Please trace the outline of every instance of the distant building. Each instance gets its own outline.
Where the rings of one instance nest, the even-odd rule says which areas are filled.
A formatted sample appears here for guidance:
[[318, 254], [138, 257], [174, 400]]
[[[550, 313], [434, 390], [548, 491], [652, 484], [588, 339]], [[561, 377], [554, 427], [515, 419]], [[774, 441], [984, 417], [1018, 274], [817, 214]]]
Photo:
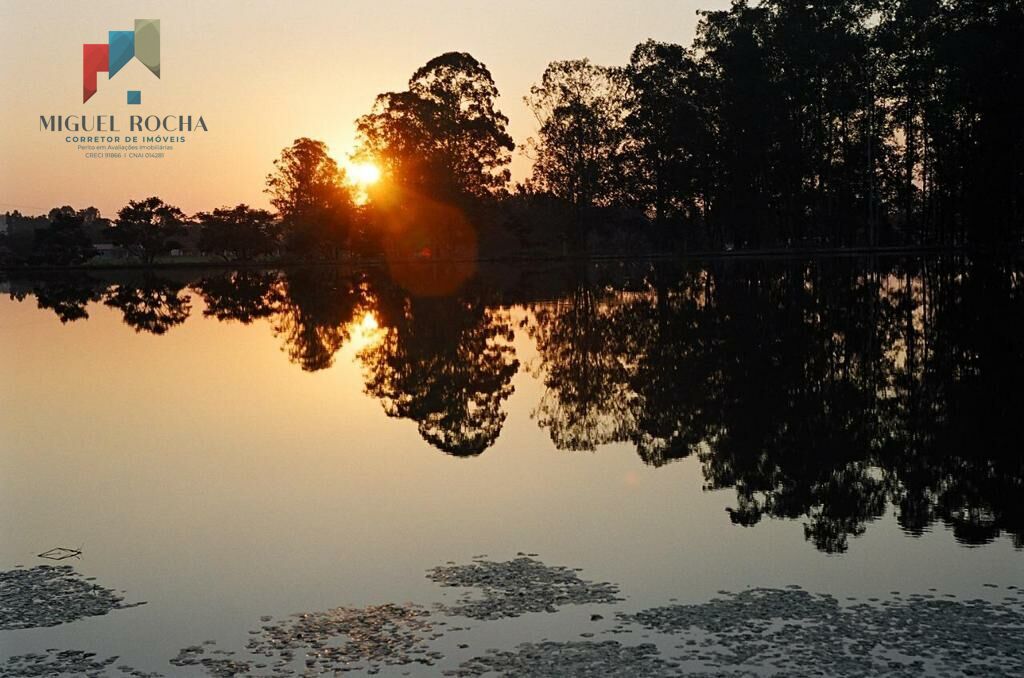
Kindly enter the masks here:
[[110, 243], [94, 243], [93, 248], [96, 253], [93, 261], [118, 261], [126, 259], [129, 255], [128, 250], [121, 246]]

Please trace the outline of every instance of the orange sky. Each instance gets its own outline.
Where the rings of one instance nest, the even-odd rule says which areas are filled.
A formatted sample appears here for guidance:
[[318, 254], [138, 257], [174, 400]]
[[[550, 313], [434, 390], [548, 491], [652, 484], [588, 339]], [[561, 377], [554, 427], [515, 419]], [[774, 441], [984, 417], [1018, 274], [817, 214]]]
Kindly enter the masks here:
[[[519, 146], [534, 130], [534, 119], [521, 100], [549, 61], [586, 56], [603, 64], [624, 64], [635, 44], [649, 37], [689, 44], [693, 36], [697, 9], [722, 8], [728, 0], [659, 0], [640, 3], [569, 0], [538, 2], [433, 1], [429, 2], [272, 2], [268, 0], [60, 2], [0, 0], [0, 87], [4, 93], [0, 110], [0, 212], [16, 209], [26, 213], [44, 212], [54, 205], [96, 206], [109, 216], [129, 200], [155, 194], [189, 212], [242, 202], [265, 206], [264, 179], [280, 149], [301, 135], [325, 140], [340, 161], [352, 147], [355, 118], [366, 112], [379, 92], [403, 89], [411, 73], [433, 56], [451, 50], [468, 51], [490, 68], [502, 96], [499, 105], [510, 119], [510, 131]], [[163, 159], [88, 159], [64, 141], [65, 135], [39, 131], [39, 115], [115, 114], [124, 120], [130, 113], [203, 115], [210, 132], [190, 135]], [[162, 73], [158, 81], [135, 60], [110, 82], [100, 73], [97, 94], [86, 104], [81, 103], [82, 43], [106, 43], [107, 30], [131, 30], [135, 18], [160, 18]], [[523, 179], [530, 165], [517, 149], [513, 162], [513, 179]], [[125, 89], [141, 89], [143, 106], [126, 106]]]

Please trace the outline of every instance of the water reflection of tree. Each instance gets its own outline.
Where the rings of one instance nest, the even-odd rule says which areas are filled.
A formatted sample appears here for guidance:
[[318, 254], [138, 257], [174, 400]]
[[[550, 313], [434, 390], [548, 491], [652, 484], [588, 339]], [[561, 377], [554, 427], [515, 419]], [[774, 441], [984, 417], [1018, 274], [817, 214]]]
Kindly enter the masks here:
[[635, 366], [629, 375], [628, 386], [631, 392], [635, 426], [629, 436], [644, 461], [655, 466], [686, 457], [713, 433], [708, 429], [707, 406], [712, 399], [713, 371], [711, 356], [713, 332], [700, 314], [711, 292], [711, 276], [699, 271], [682, 271], [668, 277], [662, 269], [652, 271], [651, 294], [637, 298], [622, 311], [621, 325], [633, 328], [637, 351]]
[[545, 391], [533, 415], [541, 427], [547, 429], [557, 449], [592, 450], [599, 445], [625, 439], [634, 425], [628, 389], [628, 365], [629, 343], [633, 336], [628, 329], [619, 325], [620, 310], [587, 277], [588, 271], [573, 271], [575, 279], [566, 295], [559, 300], [536, 307], [529, 332], [536, 344], [541, 360], [534, 373], [544, 382]]
[[537, 370], [547, 388], [536, 413], [560, 449], [591, 449], [603, 443], [631, 441], [645, 462], [657, 465], [698, 452], [709, 489], [732, 488], [738, 497], [730, 518], [739, 525], [754, 525], [764, 516], [804, 520], [806, 537], [821, 550], [839, 553], [892, 503], [905, 530], [918, 535], [939, 519], [952, 527], [959, 541], [982, 543], [1007, 530], [1019, 544], [1024, 523], [1024, 471], [1020, 433], [1013, 424], [1024, 404], [1014, 388], [1022, 376], [1020, 275], [979, 264], [963, 272], [963, 262], [908, 269], [843, 261], [811, 263], [731, 263], [665, 275], [652, 268], [646, 293], [620, 292], [590, 284], [577, 285], [560, 301], [537, 308], [532, 331], [540, 355]]
[[282, 301], [282, 291], [279, 285], [280, 273], [247, 269], [243, 269], [226, 274], [206, 277], [192, 285], [202, 297], [205, 304], [204, 316], [213, 317], [222, 321], [237, 321], [243, 324], [250, 324], [255, 320], [269, 317], [276, 312]]
[[1024, 399], [1019, 386], [1024, 375], [1024, 345], [1018, 340], [1024, 330], [1024, 279], [1018, 270], [979, 264], [964, 271], [930, 264], [914, 270], [903, 290], [905, 363], [894, 399], [900, 418], [907, 423], [882, 463], [899, 478], [894, 493], [901, 525], [911, 534], [920, 534], [938, 520], [952, 528], [957, 539], [966, 544], [987, 543], [1006, 531], [1019, 549], [1024, 546], [1024, 440], [1018, 420], [1024, 409]]
[[172, 328], [185, 322], [191, 310], [191, 296], [183, 291], [187, 286], [183, 283], [163, 278], [147, 273], [139, 281], [119, 283], [113, 286], [106, 292], [104, 301], [106, 305], [121, 311], [124, 322], [136, 331], [162, 335]]
[[[1006, 534], [1024, 548], [1024, 436], [1017, 421], [1024, 409], [1024, 341], [1024, 277], [1018, 267], [984, 261], [940, 260], [885, 262], [836, 259], [811, 261], [724, 261], [684, 269], [649, 267], [639, 284], [576, 265], [565, 276], [531, 277], [532, 295], [557, 299], [534, 305], [527, 332], [536, 342], [538, 357], [531, 370], [546, 387], [534, 415], [559, 449], [591, 449], [610, 442], [631, 443], [645, 462], [657, 466], [692, 455], [700, 461], [708, 489], [730, 489], [737, 495], [729, 515], [737, 525], [755, 525], [766, 517], [802, 520], [807, 539], [822, 551], [840, 552], [891, 506], [904, 532], [916, 536], [944, 523], [963, 544], [982, 544]], [[310, 371], [327, 368], [360, 320], [372, 314], [380, 339], [360, 351], [368, 393], [381, 400], [387, 415], [415, 420], [425, 441], [450, 454], [477, 455], [498, 439], [517, 367], [509, 312], [490, 305], [477, 278], [455, 295], [427, 297], [410, 294], [384, 270], [357, 273], [308, 267], [284, 273], [238, 272], [193, 284], [206, 303], [206, 316], [248, 323], [267, 316], [293, 362]], [[191, 307], [183, 285], [148, 273], [112, 284], [83, 274], [9, 283], [12, 297], [30, 293], [65, 322], [86, 317], [88, 303], [101, 299], [137, 330], [161, 334], [185, 320]]]
[[411, 419], [417, 423], [420, 434], [430, 444], [447, 453], [459, 456], [477, 455], [492, 445], [500, 434], [506, 415], [501, 405], [514, 391], [510, 381], [519, 367], [512, 348], [513, 332], [507, 311], [487, 308], [479, 299], [465, 297], [411, 297], [391, 287], [383, 293], [377, 311], [384, 333], [382, 340], [360, 353], [365, 372], [367, 393], [381, 400], [387, 416]]
[[709, 488], [735, 487], [739, 505], [730, 513], [734, 522], [750, 526], [764, 515], [793, 518], [806, 517], [805, 533], [818, 547], [830, 552], [845, 550], [847, 536], [863, 533], [865, 523], [881, 515], [885, 507], [883, 487], [870, 473], [867, 456], [877, 435], [871, 415], [870, 371], [880, 357], [872, 354], [870, 330], [860, 325], [856, 311], [869, 306], [873, 291], [870, 284], [858, 289], [830, 288], [826, 282], [843, 276], [842, 271], [821, 272], [794, 266], [772, 272], [756, 267], [719, 271], [713, 303], [706, 310], [716, 328], [713, 378], [709, 414], [717, 435], [701, 457]]
[[34, 281], [30, 291], [35, 296], [38, 308], [53, 311], [63, 324], [89, 318], [88, 304], [100, 301], [106, 288], [105, 284], [82, 273], [72, 273]]
[[350, 326], [357, 312], [363, 307], [366, 300], [365, 291], [357, 275], [334, 269], [305, 269], [289, 270], [284, 276], [279, 291], [280, 297], [273, 320], [274, 333], [283, 340], [284, 348], [292, 362], [298, 365], [305, 371], [313, 372], [331, 367], [335, 355], [350, 337]]

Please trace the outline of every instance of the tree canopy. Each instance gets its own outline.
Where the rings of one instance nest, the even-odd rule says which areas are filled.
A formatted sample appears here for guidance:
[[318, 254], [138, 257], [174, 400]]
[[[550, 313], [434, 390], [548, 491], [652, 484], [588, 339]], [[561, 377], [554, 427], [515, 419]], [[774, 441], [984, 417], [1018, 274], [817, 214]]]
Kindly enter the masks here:
[[303, 137], [298, 139], [289, 147], [283, 149], [279, 158], [274, 161], [274, 171], [267, 176], [266, 191], [270, 196], [270, 201], [286, 228], [290, 247], [295, 251], [305, 253], [335, 253], [347, 243], [354, 218], [354, 208], [350, 193], [344, 185], [344, 172], [330, 155], [327, 145], [323, 142]]
[[448, 52], [432, 59], [412, 75], [406, 92], [380, 94], [371, 112], [356, 121], [362, 152], [380, 164], [386, 177], [394, 186], [445, 199], [455, 199], [465, 196], [480, 199], [500, 193], [511, 177], [508, 169], [514, 144], [506, 129], [508, 118], [496, 108], [498, 90], [487, 67], [466, 52]]
[[115, 241], [137, 254], [147, 263], [152, 263], [156, 257], [171, 250], [170, 239], [185, 233], [186, 216], [178, 207], [168, 204], [155, 196], [138, 201], [131, 201], [118, 212], [118, 217], [113, 234]]

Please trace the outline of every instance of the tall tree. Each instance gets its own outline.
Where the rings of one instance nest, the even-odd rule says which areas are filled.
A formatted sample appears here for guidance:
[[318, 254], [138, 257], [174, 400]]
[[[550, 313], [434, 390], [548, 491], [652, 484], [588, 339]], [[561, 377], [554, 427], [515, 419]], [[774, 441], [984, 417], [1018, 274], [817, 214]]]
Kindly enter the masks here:
[[548, 65], [539, 84], [533, 86], [525, 101], [536, 117], [539, 127], [536, 137], [528, 141], [528, 151], [534, 162], [529, 185], [534, 189], [566, 200], [578, 211], [587, 207], [612, 203], [619, 193], [621, 173], [619, 168], [624, 132], [626, 81], [622, 69], [596, 65], [585, 59], [554, 62]]
[[443, 198], [485, 198], [503, 190], [511, 176], [508, 167], [514, 144], [506, 129], [509, 119], [496, 108], [498, 90], [487, 67], [466, 52], [448, 52], [432, 59], [412, 75], [406, 92], [381, 94], [377, 99], [372, 111], [357, 121], [362, 153], [373, 158], [384, 168], [387, 178], [396, 185]]
[[266, 177], [266, 191], [271, 197], [271, 203], [278, 212], [284, 227], [286, 241], [292, 250], [304, 255], [316, 253], [337, 255], [340, 248], [346, 246], [355, 211], [351, 196], [344, 184], [344, 172], [329, 154], [327, 145], [322, 142], [303, 137], [298, 139], [289, 147], [283, 149], [279, 158], [274, 161], [274, 171]]
[[703, 86], [697, 65], [688, 50], [678, 45], [649, 40], [636, 46], [625, 72], [629, 86], [626, 125], [627, 191], [631, 201], [653, 214], [656, 221], [679, 216], [695, 217], [700, 214], [704, 203], [699, 169], [708, 163], [707, 131], [700, 99]]
[[771, 213], [771, 181], [777, 176], [778, 132], [782, 127], [777, 119], [782, 109], [781, 98], [774, 84], [766, 46], [767, 11], [761, 8], [750, 8], [744, 0], [734, 2], [730, 10], [702, 12], [695, 43], [708, 85], [709, 118], [715, 132], [713, 162], [710, 170], [714, 183], [710, 205], [710, 218], [715, 227], [714, 235], [719, 244], [737, 243], [758, 239], [765, 224], [765, 217]]

